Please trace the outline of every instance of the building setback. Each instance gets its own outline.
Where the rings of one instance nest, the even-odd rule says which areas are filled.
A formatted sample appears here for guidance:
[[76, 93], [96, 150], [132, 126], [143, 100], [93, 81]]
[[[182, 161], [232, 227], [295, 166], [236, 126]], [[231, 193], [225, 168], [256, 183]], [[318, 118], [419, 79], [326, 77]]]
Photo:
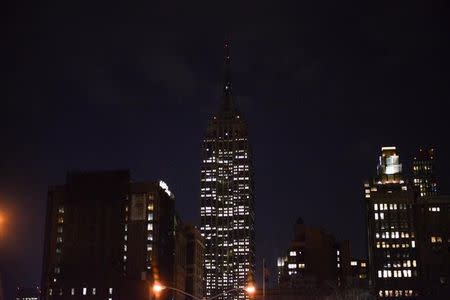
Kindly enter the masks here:
[[[180, 275], [176, 272], [180, 270], [176, 258], [186, 256], [185, 247], [176, 244], [175, 227], [174, 198], [165, 182], [131, 182], [129, 171], [73, 172], [67, 174], [66, 184], [49, 188], [46, 223], [44, 258], [42, 281], [42, 291], [43, 299], [125, 299], [149, 299], [149, 285], [156, 279], [166, 285], [183, 288], [179, 283], [184, 284], [185, 278], [177, 280]], [[163, 295], [170, 296], [170, 292]]]
[[[255, 265], [254, 195], [251, 151], [248, 136], [247, 125], [235, 106], [231, 83], [229, 45], [225, 43], [225, 78], [223, 88], [222, 100], [220, 109], [209, 122], [206, 135], [203, 141], [202, 150], [202, 159], [200, 179], [201, 219], [200, 231], [205, 240], [205, 263], [206, 297], [210, 297], [228, 290], [238, 288], [244, 288], [248, 282], [253, 280]], [[241, 299], [245, 298], [245, 294], [241, 291], [232, 295]]]

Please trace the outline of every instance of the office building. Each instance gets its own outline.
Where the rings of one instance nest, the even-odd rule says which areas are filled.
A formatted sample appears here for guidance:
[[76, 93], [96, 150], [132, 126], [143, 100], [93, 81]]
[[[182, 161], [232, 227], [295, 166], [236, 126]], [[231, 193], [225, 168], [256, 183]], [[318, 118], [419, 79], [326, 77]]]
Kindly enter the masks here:
[[413, 163], [413, 183], [419, 193], [420, 197], [431, 196], [436, 196], [438, 192], [437, 189], [437, 182], [435, 174], [435, 167], [434, 163], [435, 159], [434, 149], [423, 149], [421, 148], [414, 158]]
[[149, 299], [149, 285], [153, 280], [158, 280], [167, 285], [176, 286], [178, 281], [174, 264], [176, 244], [174, 233], [174, 197], [165, 182], [131, 182], [129, 171], [73, 172], [68, 174], [65, 185], [54, 186], [49, 189], [46, 221], [44, 259], [42, 279], [42, 299]]
[[[252, 158], [248, 135], [248, 130], [246, 122], [236, 107], [230, 73], [230, 63], [229, 44], [225, 43], [225, 72], [221, 105], [220, 109], [210, 120], [202, 147], [202, 159], [200, 179], [201, 214], [201, 224], [200, 231], [205, 240], [205, 273], [206, 287], [205, 296], [210, 297], [231, 289], [244, 288], [248, 282], [253, 280], [255, 265], [254, 199]], [[228, 296], [242, 299], [246, 297], [243, 290]]]
[[419, 267], [419, 259], [417, 243], [417, 229], [414, 217], [414, 207], [416, 196], [413, 187], [405, 182], [402, 175], [402, 167], [395, 147], [382, 147], [376, 177], [373, 181], [364, 183], [364, 193], [367, 217], [368, 246], [370, 283], [374, 293], [379, 297], [410, 297], [419, 295], [418, 283]]

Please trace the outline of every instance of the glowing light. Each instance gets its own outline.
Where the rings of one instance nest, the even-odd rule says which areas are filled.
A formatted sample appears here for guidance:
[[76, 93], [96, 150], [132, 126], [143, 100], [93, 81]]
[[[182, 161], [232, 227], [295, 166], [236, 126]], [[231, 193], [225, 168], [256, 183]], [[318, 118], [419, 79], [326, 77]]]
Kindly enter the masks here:
[[245, 290], [249, 295], [253, 295], [255, 293], [256, 289], [254, 285], [251, 284], [249, 285], [245, 288]]
[[154, 293], [158, 294], [159, 293], [166, 288], [164, 287], [166, 286], [161, 285], [159, 282], [155, 282], [153, 285], [152, 289]]

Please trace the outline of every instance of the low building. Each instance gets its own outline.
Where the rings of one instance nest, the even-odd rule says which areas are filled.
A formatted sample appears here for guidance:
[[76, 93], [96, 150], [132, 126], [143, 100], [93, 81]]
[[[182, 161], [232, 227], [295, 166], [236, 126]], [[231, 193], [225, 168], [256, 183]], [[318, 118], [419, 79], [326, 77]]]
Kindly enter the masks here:
[[374, 300], [375, 298], [367, 289], [353, 288], [348, 288], [342, 289], [326, 283], [323, 283], [317, 286], [281, 287], [266, 289], [264, 297], [262, 290], [258, 289], [253, 300], [339, 300], [343, 299], [350, 300]]
[[368, 273], [369, 271], [368, 264], [367, 260], [363, 259], [352, 259], [350, 262], [350, 274], [347, 278], [347, 285], [350, 286], [359, 288], [368, 289], [369, 278]]
[[26, 288], [22, 287], [17, 287], [15, 300], [38, 300], [40, 296], [40, 291], [39, 287]]
[[277, 262], [278, 272], [278, 283], [279, 287], [287, 288], [288, 287], [294, 288], [299, 286], [306, 287], [315, 287], [323, 285], [325, 282], [332, 286], [338, 287], [345, 286], [345, 279], [348, 275], [350, 267], [350, 247], [348, 242], [338, 243], [333, 235], [327, 233], [318, 228], [305, 225], [300, 217], [295, 224], [295, 237], [288, 248], [285, 256], [279, 257]]
[[445, 298], [450, 299], [450, 196], [431, 196], [427, 197], [421, 197], [417, 199], [415, 214], [417, 233], [418, 238], [417, 241], [419, 253], [420, 268], [419, 271], [421, 287], [423, 296], [429, 298]]
[[190, 293], [196, 297], [201, 298], [204, 296], [204, 267], [203, 269], [205, 247], [204, 240], [199, 230], [194, 226], [190, 224], [186, 224], [184, 228], [186, 236], [187, 243], [186, 248], [186, 292]]

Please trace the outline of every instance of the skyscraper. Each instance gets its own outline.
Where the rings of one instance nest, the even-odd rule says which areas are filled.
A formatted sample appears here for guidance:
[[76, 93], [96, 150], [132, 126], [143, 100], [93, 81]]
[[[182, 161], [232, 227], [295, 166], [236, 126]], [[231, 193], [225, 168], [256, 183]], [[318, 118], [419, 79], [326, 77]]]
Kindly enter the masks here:
[[[254, 195], [251, 151], [248, 136], [247, 125], [235, 106], [231, 80], [229, 44], [225, 42], [225, 71], [220, 110], [212, 118], [209, 123], [202, 147], [202, 160], [200, 182], [201, 214], [201, 233], [205, 240], [205, 266], [206, 296], [210, 297], [227, 290], [237, 288], [244, 288], [253, 277], [255, 266]], [[243, 292], [239, 292], [232, 295], [237, 298], [242, 299], [246, 297]]]
[[433, 196], [437, 195], [437, 184], [435, 175], [434, 164], [435, 155], [434, 154], [434, 149], [422, 149], [422, 147], [414, 158], [413, 163], [413, 181], [414, 185], [417, 189], [421, 197], [429, 196]]
[[378, 175], [373, 181], [364, 184], [368, 231], [368, 249], [371, 286], [378, 297], [409, 297], [418, 295], [418, 277], [419, 263], [417, 241], [417, 231], [414, 216], [414, 207], [416, 196], [413, 188], [402, 179], [402, 168], [395, 147], [383, 147], [378, 166]]

